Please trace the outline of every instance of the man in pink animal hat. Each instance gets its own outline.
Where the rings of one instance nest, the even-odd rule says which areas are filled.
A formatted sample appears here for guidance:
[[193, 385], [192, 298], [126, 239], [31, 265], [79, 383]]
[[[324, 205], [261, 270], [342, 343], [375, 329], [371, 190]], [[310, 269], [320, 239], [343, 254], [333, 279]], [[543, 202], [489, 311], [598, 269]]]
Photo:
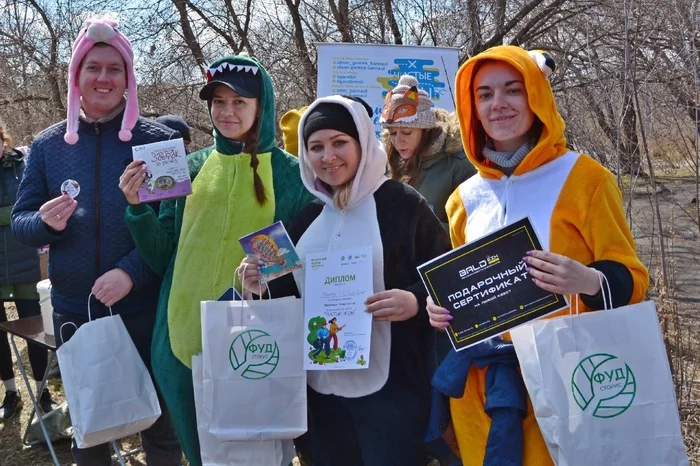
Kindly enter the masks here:
[[[69, 67], [67, 119], [48, 128], [35, 139], [12, 214], [12, 232], [25, 244], [35, 247], [50, 244], [49, 277], [52, 283], [51, 299], [54, 311], [54, 328], [58, 329], [68, 321], [79, 327], [88, 320], [88, 304], [91, 300], [92, 318], [103, 316], [109, 307], [113, 314], [119, 314], [147, 367], [151, 368], [150, 347], [160, 281], [140, 256], [125, 225], [124, 216], [127, 202], [118, 185], [124, 166], [132, 160], [132, 146], [181, 137], [178, 132], [139, 116], [133, 53], [130, 42], [118, 29], [115, 22], [88, 19], [75, 42]], [[181, 465], [181, 448], [163, 403], [163, 414], [154, 425], [142, 433], [142, 441], [149, 465]], [[99, 466], [111, 464], [110, 451], [107, 444], [79, 450], [74, 442], [73, 455], [77, 465]], [[72, 337], [74, 326], [68, 325], [56, 338], [59, 346]]]

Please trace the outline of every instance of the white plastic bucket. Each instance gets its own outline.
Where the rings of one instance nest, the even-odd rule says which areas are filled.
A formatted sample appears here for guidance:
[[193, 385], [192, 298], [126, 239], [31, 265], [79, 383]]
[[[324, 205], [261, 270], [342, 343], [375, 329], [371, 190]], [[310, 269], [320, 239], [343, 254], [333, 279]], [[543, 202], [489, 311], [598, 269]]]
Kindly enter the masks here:
[[50, 280], [46, 279], [37, 283], [37, 290], [39, 294], [39, 299], [41, 310], [43, 325], [45, 334], [50, 335], [54, 335], [53, 320], [53, 309], [50, 296], [51, 284]]

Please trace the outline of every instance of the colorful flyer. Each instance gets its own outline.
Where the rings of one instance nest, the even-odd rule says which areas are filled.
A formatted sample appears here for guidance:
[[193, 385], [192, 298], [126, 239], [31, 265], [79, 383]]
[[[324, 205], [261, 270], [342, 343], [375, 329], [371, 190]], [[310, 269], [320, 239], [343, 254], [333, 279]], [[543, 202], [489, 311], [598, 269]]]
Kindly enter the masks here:
[[372, 249], [367, 247], [307, 254], [305, 260], [304, 310], [307, 329], [306, 339], [307, 345], [304, 352], [304, 370], [336, 370], [365, 369], [369, 367], [372, 320], [372, 315], [366, 312], [366, 299], [373, 294]]
[[298, 256], [283, 224], [279, 221], [271, 225], [262, 229], [249, 234], [239, 239], [244, 252], [249, 256], [253, 256], [261, 260], [260, 269], [262, 276], [260, 282], [265, 283], [289, 273], [296, 269], [302, 268], [302, 264]]
[[453, 319], [447, 329], [447, 334], [454, 347], [458, 351], [495, 336], [505, 333], [517, 326], [560, 310], [568, 305], [563, 296], [543, 290], [534, 284], [522, 259], [528, 251], [543, 249], [529, 218], [525, 218], [461, 247], [451, 251], [418, 267], [423, 282], [435, 303], [451, 312]]
[[185, 196], [191, 194], [192, 190], [184, 144], [182, 138], [135, 146], [132, 150], [134, 160], [141, 160], [145, 162], [147, 169], [146, 179], [138, 191], [138, 197], [141, 202], [151, 202]]

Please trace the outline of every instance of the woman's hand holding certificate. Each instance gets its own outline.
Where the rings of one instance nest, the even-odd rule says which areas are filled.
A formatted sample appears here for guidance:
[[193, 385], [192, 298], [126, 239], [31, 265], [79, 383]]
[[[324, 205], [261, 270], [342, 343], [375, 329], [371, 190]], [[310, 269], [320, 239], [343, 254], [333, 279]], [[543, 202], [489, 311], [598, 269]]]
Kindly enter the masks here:
[[448, 310], [435, 304], [431, 296], [428, 296], [426, 302], [427, 303], [426, 307], [429, 317], [429, 321], [432, 327], [439, 329], [444, 330], [449, 326], [449, 322], [454, 318]]
[[418, 310], [418, 304], [417, 299], [414, 294], [404, 290], [394, 289], [377, 293], [366, 299], [367, 312], [371, 313], [376, 321], [387, 321], [391, 322], [408, 320], [417, 314]]
[[550, 292], [565, 295], [583, 294], [593, 296], [600, 292], [600, 280], [596, 270], [562, 255], [546, 251], [540, 251], [532, 250], [522, 259], [528, 266], [527, 270], [533, 278], [533, 282], [539, 287]]

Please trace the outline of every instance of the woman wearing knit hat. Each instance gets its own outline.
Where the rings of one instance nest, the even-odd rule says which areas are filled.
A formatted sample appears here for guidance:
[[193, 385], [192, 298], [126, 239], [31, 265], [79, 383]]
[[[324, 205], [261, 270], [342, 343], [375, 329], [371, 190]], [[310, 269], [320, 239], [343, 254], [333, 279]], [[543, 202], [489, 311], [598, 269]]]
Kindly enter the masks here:
[[382, 136], [389, 162], [391, 178], [409, 184], [424, 196], [443, 225], [447, 228], [447, 218], [444, 206], [450, 194], [464, 181], [476, 173], [475, 167], [467, 160], [463, 151], [458, 122], [455, 116], [442, 109], [433, 108], [431, 100], [427, 93], [419, 88], [415, 76], [403, 75], [394, 89], [387, 94], [383, 107], [381, 121], [385, 130]]
[[[386, 154], [374, 135], [370, 108], [363, 101], [339, 96], [331, 96], [316, 100], [302, 117], [299, 127], [299, 157], [303, 183], [318, 200], [305, 208], [292, 222], [288, 231], [302, 262], [309, 251], [336, 250], [366, 246], [372, 246], [374, 294], [366, 302], [366, 311], [374, 315], [369, 368], [361, 370], [308, 372], [309, 396], [309, 432], [315, 466], [384, 466], [392, 464], [407, 466], [424, 466], [426, 458], [422, 442], [429, 409], [429, 381], [423, 342], [430, 331], [424, 306], [426, 293], [416, 270], [417, 265], [450, 249], [447, 235], [425, 200], [413, 189], [385, 176]], [[272, 297], [305, 294], [305, 278], [302, 270], [268, 283]], [[244, 287], [256, 293], [260, 288], [257, 263], [254, 259], [245, 259]]]
[[[612, 174], [590, 157], [570, 150], [566, 145], [563, 120], [558, 112], [548, 77], [554, 69], [554, 62], [548, 54], [538, 51], [528, 52], [516, 46], [497, 46], [469, 59], [459, 70], [456, 80], [457, 112], [467, 155], [480, 173], [462, 184], [451, 196], [446, 206], [452, 243], [456, 247], [483, 236], [527, 215], [540, 235], [544, 251], [531, 251], [524, 260], [535, 284], [546, 290], [566, 295], [578, 295], [576, 307], [588, 311], [604, 308], [602, 293], [611, 292], [614, 307], [640, 302], [644, 298], [648, 284], [648, 272], [637, 256], [634, 242], [622, 207], [620, 191]], [[450, 352], [432, 381], [449, 399], [452, 419], [465, 465], [549, 465], [553, 463], [538, 427], [521, 378], [512, 345], [508, 335], [489, 340], [459, 353]], [[448, 311], [428, 301], [431, 325], [444, 329], [451, 318]], [[601, 290], [600, 273], [607, 278], [607, 290]], [[475, 356], [481, 361], [478, 366], [470, 364]], [[568, 308], [557, 315], [569, 314]]]
[[237, 239], [279, 220], [287, 224], [312, 198], [300, 180], [298, 160], [275, 146], [275, 107], [273, 86], [269, 74], [254, 58], [234, 56], [216, 60], [207, 70], [207, 82], [200, 92], [200, 99], [206, 101], [214, 128], [214, 145], [188, 155], [188, 161], [192, 182], [192, 194], [187, 197], [163, 202], [158, 217], [149, 205], [138, 203], [137, 191], [144, 178], [146, 167], [134, 161], [124, 172], [120, 185], [130, 204], [126, 214], [126, 222], [139, 250], [153, 270], [163, 278], [152, 348], [154, 372], [172, 417], [184, 450], [191, 465], [202, 465], [197, 428], [191, 367], [192, 357], [202, 351], [200, 301], [217, 300], [231, 285], [236, 268], [245, 255]]

